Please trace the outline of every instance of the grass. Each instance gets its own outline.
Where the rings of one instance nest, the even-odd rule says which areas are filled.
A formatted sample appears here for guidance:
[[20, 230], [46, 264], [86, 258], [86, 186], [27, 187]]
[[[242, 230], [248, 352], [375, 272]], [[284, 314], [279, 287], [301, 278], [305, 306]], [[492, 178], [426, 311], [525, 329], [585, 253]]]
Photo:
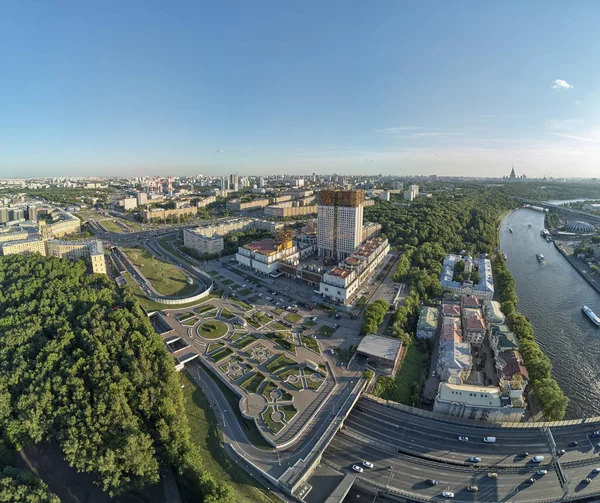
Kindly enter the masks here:
[[235, 291], [237, 291], [240, 287], [240, 285], [234, 284], [233, 284], [229, 286], [231, 287], [230, 288]]
[[262, 394], [266, 399], [270, 401], [271, 399], [270, 393], [276, 389], [278, 389], [276, 385], [269, 381], [264, 388], [262, 392]]
[[[204, 470], [215, 479], [231, 485], [235, 493], [235, 501], [241, 503], [275, 503], [279, 501], [261, 486], [224, 452], [221, 434], [214, 413], [205, 395], [192, 379], [186, 370], [178, 374], [184, 387], [183, 392], [186, 413], [190, 426], [192, 443], [198, 448]], [[262, 443], [266, 443], [252, 421], [251, 425], [256, 434], [260, 436]], [[237, 400], [232, 410], [238, 409]]]
[[138, 248], [124, 248], [122, 249], [141, 272], [152, 284], [155, 289], [161, 294], [167, 296], [185, 296], [197, 291], [198, 285], [195, 284], [189, 285], [186, 280], [186, 276], [179, 270], [170, 264], [159, 260], [144, 249]]
[[124, 233], [125, 231], [115, 223], [111, 220], [103, 220], [105, 221], [100, 221], [100, 222], [104, 228], [106, 228], [107, 231], [117, 233]]
[[316, 339], [311, 338], [306, 336], [301, 336], [301, 339], [303, 344], [306, 348], [311, 350], [319, 354], [321, 353]]
[[273, 310], [275, 314], [279, 315], [285, 312], [284, 309], [278, 308], [277, 308]]
[[244, 288], [238, 292], [240, 294], [238, 295], [246, 296], [252, 293], [252, 291], [251, 290], [247, 288]]
[[307, 378], [306, 381], [307, 385], [309, 389], [316, 390], [320, 388], [322, 386], [323, 382], [324, 381], [318, 381], [316, 382], [311, 379]]
[[246, 332], [234, 332], [234, 334], [230, 337], [230, 341], [233, 342], [246, 335]]
[[287, 405], [284, 405], [278, 406], [278, 410], [282, 412], [284, 416], [284, 421], [285, 419], [286, 423], [290, 421], [297, 413], [298, 412], [295, 406], [291, 404]]
[[253, 343], [253, 342], [257, 340], [253, 335], [246, 335], [236, 343], [236, 347], [242, 349]]
[[283, 423], [272, 421], [271, 415], [274, 411], [273, 406], [269, 406], [265, 412], [262, 415], [264, 421], [273, 434], [277, 434], [285, 425]]
[[240, 300], [231, 300], [232, 303], [238, 306], [242, 309], [246, 311], [248, 311], [252, 310], [252, 306], [248, 305], [248, 304]]
[[356, 307], [358, 308], [363, 306], [367, 301], [367, 296], [362, 295], [364, 296], [360, 297], [356, 303]]
[[197, 322], [198, 320], [194, 317], [193, 317], [181, 323], [184, 326], [189, 327], [194, 326]]
[[326, 325], [322, 325], [317, 331], [318, 335], [325, 337], [330, 337], [334, 334], [336, 330], [332, 327]]
[[408, 405], [412, 405], [413, 402], [412, 397], [414, 391], [413, 387], [414, 383], [420, 384], [423, 377], [423, 372], [425, 368], [425, 364], [428, 360], [428, 355], [421, 351], [417, 344], [411, 344], [408, 348], [402, 364], [396, 375], [395, 379], [387, 376], [379, 377], [374, 387], [373, 394], [379, 397]]
[[303, 322], [303, 323], [305, 326], [310, 328], [311, 327], [316, 326], [314, 325], [318, 324], [310, 319], [308, 319]]
[[176, 317], [180, 323], [182, 323], [194, 317], [194, 314], [189, 312], [185, 312], [183, 313], [178, 313], [176, 316]]
[[256, 393], [261, 383], [265, 380], [265, 376], [258, 372], [245, 379], [244, 381], [240, 383], [240, 386], [250, 393]]
[[276, 358], [269, 363], [266, 367], [270, 372], [274, 373], [283, 368], [292, 365], [297, 365], [297, 362], [294, 360], [289, 358], [283, 354], [279, 354]]
[[160, 246], [187, 263], [194, 265], [187, 256], [183, 255], [177, 248], [171, 245], [169, 238], [163, 238], [158, 241]]
[[273, 332], [271, 332], [263, 335], [270, 339], [276, 343], [284, 349], [289, 351], [295, 355], [295, 345], [286, 339], [284, 334]]
[[302, 318], [303, 317], [295, 313], [291, 313], [284, 317], [284, 319], [287, 321], [291, 323], [295, 323], [299, 322]]
[[218, 277], [220, 276], [217, 271], [211, 270], [206, 272], [209, 274], [209, 275]]
[[221, 282], [225, 285], [230, 285], [234, 282], [230, 279], [227, 279]]
[[260, 299], [261, 298], [256, 295], [252, 296], [253, 297], [248, 298], [248, 302], [253, 303], [251, 304], [256, 304]]
[[226, 358], [234, 352], [228, 347], [224, 347], [212, 354], [211, 357], [215, 362], [218, 362]]
[[283, 331], [288, 330], [288, 327], [285, 326], [278, 322], [274, 322], [268, 327], [273, 330]]
[[228, 328], [226, 324], [220, 321], [216, 320], [210, 320], [212, 321], [207, 321], [199, 325], [196, 330], [198, 335], [206, 339], [215, 339], [219, 338], [223, 336], [228, 332]]
[[232, 312], [225, 308], [223, 308], [220, 316], [226, 319], [231, 319], [235, 317], [236, 315], [235, 316]]
[[208, 312], [217, 308], [215, 306], [211, 304], [206, 304], [208, 305], [201, 306], [194, 310], [199, 314], [200, 314]]
[[208, 346], [208, 353], [210, 353], [217, 350], [218, 349], [225, 346], [225, 344], [221, 343], [213, 343]]
[[299, 368], [291, 368], [293, 369], [288, 369], [276, 375], [285, 382], [286, 378], [292, 375], [300, 375], [301, 373]]
[[293, 398], [291, 394], [284, 390], [280, 390], [282, 389], [279, 390], [282, 392], [282, 395], [279, 401], [289, 401]]

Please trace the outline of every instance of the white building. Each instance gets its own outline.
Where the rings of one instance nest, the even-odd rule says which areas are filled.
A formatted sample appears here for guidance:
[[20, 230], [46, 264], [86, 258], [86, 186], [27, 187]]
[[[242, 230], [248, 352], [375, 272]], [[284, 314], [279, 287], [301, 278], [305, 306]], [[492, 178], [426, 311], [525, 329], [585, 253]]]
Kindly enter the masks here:
[[197, 229], [184, 229], [183, 233], [184, 243], [185, 247], [195, 250], [199, 255], [216, 254], [221, 252], [224, 247], [223, 237], [218, 235], [209, 236], [205, 236], [197, 232]]
[[289, 242], [278, 244], [272, 239], [266, 239], [261, 241], [248, 244], [238, 248], [236, 255], [237, 262], [258, 272], [267, 275], [276, 272], [279, 268], [280, 262], [284, 262], [292, 265], [298, 265], [299, 261], [299, 253], [296, 246]]
[[335, 191], [327, 190], [319, 193], [319, 203], [317, 208], [318, 218], [318, 239], [317, 243], [319, 255], [341, 260], [353, 254], [362, 241], [363, 223], [363, 211], [364, 191]]
[[137, 198], [131, 197], [127, 198], [125, 198], [121, 201], [122, 205], [124, 211], [132, 210], [136, 208], [137, 206]]

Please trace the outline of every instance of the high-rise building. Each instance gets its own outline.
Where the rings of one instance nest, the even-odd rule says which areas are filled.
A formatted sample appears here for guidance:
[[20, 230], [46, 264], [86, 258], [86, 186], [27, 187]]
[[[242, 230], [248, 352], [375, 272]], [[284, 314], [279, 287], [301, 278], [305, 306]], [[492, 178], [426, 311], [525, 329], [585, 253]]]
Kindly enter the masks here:
[[220, 186], [221, 190], [228, 190], [230, 189], [230, 185], [229, 180], [227, 177], [222, 177], [221, 179]]
[[238, 177], [237, 173], [235, 173], [230, 175], [230, 184], [233, 186], [237, 185], [239, 183], [238, 178]]
[[144, 192], [138, 192], [137, 195], [137, 205], [139, 206], [143, 206], [147, 204], [147, 194]]
[[410, 185], [408, 189], [414, 192], [414, 197], [417, 197], [419, 194], [419, 185]]
[[325, 190], [320, 192], [317, 210], [318, 216], [318, 227], [317, 244], [319, 256], [329, 257], [339, 260], [343, 260], [354, 252], [362, 242], [364, 192], [362, 190], [340, 191]]
[[264, 177], [260, 176], [258, 182], [258, 187], [260, 188], [264, 188], [265, 186], [265, 181]]
[[4, 208], [0, 208], [0, 224], [9, 222], [9, 209], [5, 207]]

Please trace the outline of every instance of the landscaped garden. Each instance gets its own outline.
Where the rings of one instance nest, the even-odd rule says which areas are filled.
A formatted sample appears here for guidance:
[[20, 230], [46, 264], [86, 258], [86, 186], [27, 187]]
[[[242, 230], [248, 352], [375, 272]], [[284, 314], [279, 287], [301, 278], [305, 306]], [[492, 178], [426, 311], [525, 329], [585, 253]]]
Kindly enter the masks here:
[[231, 349], [227, 347], [223, 347], [210, 355], [212, 359], [216, 362], [218, 362], [226, 358], [234, 352]]
[[238, 306], [245, 311], [250, 311], [252, 308], [253, 307], [244, 302], [240, 300], [231, 300], [232, 303]]
[[226, 324], [218, 320], [209, 320], [199, 325], [196, 330], [198, 335], [203, 338], [208, 339], [216, 339], [222, 337], [227, 334], [228, 328]]
[[210, 353], [217, 350], [218, 349], [225, 346], [225, 344], [221, 343], [213, 343], [208, 346], [208, 351], [206, 352]]
[[316, 326], [314, 325], [318, 324], [310, 319], [305, 319], [303, 323], [305, 326], [310, 328], [311, 327]]
[[221, 311], [220, 317], [227, 319], [231, 319], [235, 317], [237, 315], [235, 315], [230, 311], [226, 308], [223, 308]]
[[275, 330], [279, 330], [277, 331], [284, 330], [288, 330], [288, 327], [287, 327], [282, 324], [278, 322], [275, 322], [270, 325], [269, 326], [270, 329]]
[[276, 343], [284, 349], [289, 351], [295, 355], [295, 345], [288, 339], [291, 339], [291, 332], [272, 332], [264, 334], [264, 335]]
[[284, 421], [285, 419], [286, 423], [290, 421], [297, 413], [298, 412], [295, 406], [291, 404], [286, 404], [288, 405], [282, 405], [278, 406], [278, 410], [282, 412], [284, 416]]
[[299, 364], [294, 359], [289, 358], [283, 354], [280, 354], [268, 364], [267, 363], [266, 367], [270, 372], [274, 373], [283, 368], [289, 366]]
[[291, 313], [284, 317], [284, 319], [287, 321], [291, 323], [295, 323], [299, 322], [302, 318], [303, 317], [295, 313]]
[[307, 336], [302, 335], [301, 338], [303, 345], [308, 349], [320, 354], [320, 350], [318, 345], [317, 340]]
[[216, 308], [214, 305], [210, 304], [205, 304], [207, 305], [203, 305], [195, 309], [195, 311], [199, 314], [203, 314], [216, 309]]
[[243, 296], [246, 296], [253, 292], [251, 290], [247, 288], [243, 288], [243, 289], [239, 291], [239, 294]]
[[322, 325], [317, 331], [318, 335], [325, 337], [329, 337], [332, 336], [336, 329], [332, 327], [326, 325]]
[[283, 413], [279, 413], [275, 410], [273, 406], [269, 406], [266, 411], [262, 415], [263, 419], [265, 423], [269, 429], [273, 434], [277, 434], [285, 425], [281, 422], [273, 420], [272, 416], [274, 414], [277, 416], [283, 416]]
[[237, 341], [236, 343], [236, 347], [243, 349], [257, 340], [253, 335], [247, 335]]
[[250, 376], [240, 383], [240, 386], [250, 393], [256, 393], [260, 385], [265, 379], [264, 375], [258, 372]]

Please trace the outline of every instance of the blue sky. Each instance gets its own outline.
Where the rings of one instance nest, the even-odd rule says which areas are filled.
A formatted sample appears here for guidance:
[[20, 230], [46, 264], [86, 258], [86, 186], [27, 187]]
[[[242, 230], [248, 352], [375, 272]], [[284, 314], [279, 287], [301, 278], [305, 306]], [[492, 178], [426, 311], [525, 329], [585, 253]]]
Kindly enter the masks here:
[[72, 1], [6, 0], [0, 6], [0, 176], [26, 176], [261, 173], [356, 173], [506, 175], [514, 162], [517, 172], [535, 176], [597, 176], [600, 171], [600, 68], [598, 64], [600, 3], [593, 2], [330, 1], [226, 1], [218, 2], [133, 0], [92, 2]]

